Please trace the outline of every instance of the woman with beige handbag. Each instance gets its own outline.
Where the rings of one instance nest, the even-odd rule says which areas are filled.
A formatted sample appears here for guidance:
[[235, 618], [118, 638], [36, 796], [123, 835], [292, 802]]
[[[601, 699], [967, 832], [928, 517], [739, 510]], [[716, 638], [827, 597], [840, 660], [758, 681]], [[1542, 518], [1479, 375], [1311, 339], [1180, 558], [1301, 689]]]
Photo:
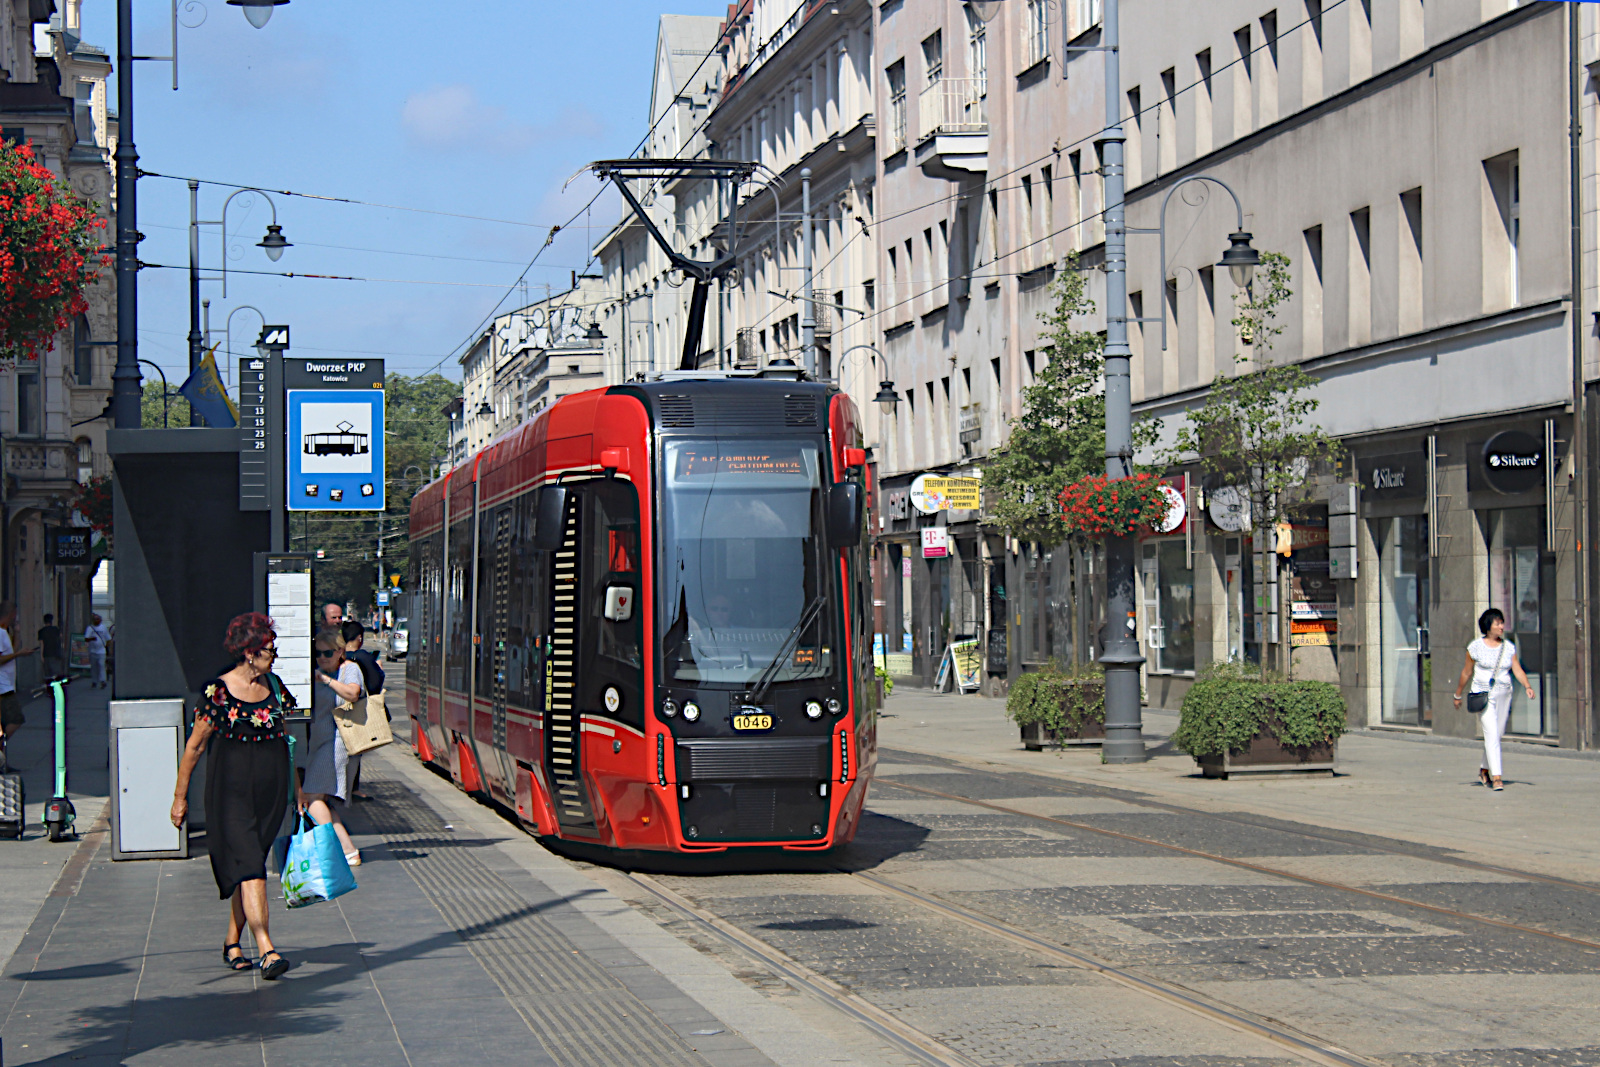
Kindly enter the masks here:
[[[362, 672], [367, 704], [367, 713], [375, 722], [381, 717], [386, 728], [391, 719], [386, 707], [385, 674], [373, 653], [364, 649], [365, 626], [354, 620], [348, 620], [340, 627], [345, 643], [345, 659], [357, 663]], [[350, 781], [350, 800], [366, 801], [372, 799], [360, 790], [360, 768], [358, 760]], [[347, 750], [353, 754], [365, 750], [348, 731], [342, 731]], [[393, 739], [386, 729], [379, 744], [384, 744]]]
[[343, 824], [340, 810], [347, 800], [352, 760], [341, 735], [336, 711], [341, 705], [363, 700], [364, 692], [361, 672], [357, 664], [344, 660], [344, 639], [339, 629], [321, 631], [314, 640], [313, 699], [308, 741], [309, 751], [303, 784], [304, 810], [319, 824], [333, 823], [350, 866], [360, 866], [360, 855]]

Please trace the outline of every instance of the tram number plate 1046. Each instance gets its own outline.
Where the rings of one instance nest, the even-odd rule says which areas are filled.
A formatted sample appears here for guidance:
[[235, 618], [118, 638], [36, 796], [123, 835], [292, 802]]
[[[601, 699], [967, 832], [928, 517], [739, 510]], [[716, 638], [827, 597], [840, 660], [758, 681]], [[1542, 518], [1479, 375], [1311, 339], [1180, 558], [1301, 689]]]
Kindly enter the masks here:
[[737, 731], [765, 731], [773, 728], [773, 717], [769, 714], [740, 713], [732, 716], [732, 728]]

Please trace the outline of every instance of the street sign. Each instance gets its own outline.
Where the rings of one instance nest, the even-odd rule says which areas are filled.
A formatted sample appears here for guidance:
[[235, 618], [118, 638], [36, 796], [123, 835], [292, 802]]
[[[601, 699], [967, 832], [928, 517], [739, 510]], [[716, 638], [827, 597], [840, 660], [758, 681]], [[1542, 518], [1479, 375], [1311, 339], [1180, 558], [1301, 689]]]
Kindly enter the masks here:
[[288, 506], [290, 510], [357, 511], [383, 511], [385, 504], [384, 481], [384, 432], [385, 392], [380, 388], [350, 389], [292, 389], [288, 391]]
[[297, 357], [284, 361], [284, 386], [288, 389], [318, 389], [383, 388], [384, 360], [313, 359]]
[[52, 527], [45, 528], [46, 565], [81, 565], [90, 563], [92, 528]]
[[385, 606], [389, 604], [390, 600], [390, 594], [384, 590], [380, 590], [376, 596], [376, 601], [379, 606]]

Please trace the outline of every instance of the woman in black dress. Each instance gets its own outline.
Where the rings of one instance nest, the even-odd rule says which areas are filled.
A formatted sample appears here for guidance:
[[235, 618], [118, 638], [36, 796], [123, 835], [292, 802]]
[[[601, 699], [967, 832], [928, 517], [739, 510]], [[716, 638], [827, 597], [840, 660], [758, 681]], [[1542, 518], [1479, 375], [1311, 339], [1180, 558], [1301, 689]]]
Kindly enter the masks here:
[[220, 898], [231, 900], [231, 913], [223, 956], [225, 965], [236, 972], [252, 968], [240, 945], [247, 921], [261, 955], [257, 963], [265, 980], [277, 980], [291, 967], [289, 961], [276, 952], [269, 937], [265, 859], [283, 820], [289, 798], [290, 768], [283, 718], [295, 701], [270, 669], [277, 656], [272, 620], [260, 613], [248, 613], [231, 620], [224, 643], [227, 651], [240, 662], [204, 687], [202, 700], [194, 710], [194, 725], [180, 763], [171, 818], [180, 828], [186, 815], [189, 781], [201, 753], [209, 751], [206, 787], [207, 845]]

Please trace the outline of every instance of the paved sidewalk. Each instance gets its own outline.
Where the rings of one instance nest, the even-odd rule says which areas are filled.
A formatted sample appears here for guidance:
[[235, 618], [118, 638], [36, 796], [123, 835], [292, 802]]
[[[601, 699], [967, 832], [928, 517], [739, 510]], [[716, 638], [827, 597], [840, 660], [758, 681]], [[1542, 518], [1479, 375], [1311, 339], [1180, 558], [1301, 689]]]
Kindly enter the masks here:
[[1145, 708], [1145, 738], [1152, 757], [1146, 764], [1102, 765], [1098, 746], [1027, 752], [1020, 743], [1018, 729], [1005, 718], [1003, 700], [900, 687], [887, 703], [879, 732], [879, 748], [932, 755], [1032, 772], [1112, 789], [1129, 790], [1208, 811], [1236, 811], [1447, 848], [1484, 861], [1584, 881], [1600, 881], [1600, 823], [1593, 816], [1600, 799], [1600, 760], [1531, 744], [1508, 742], [1504, 748], [1506, 790], [1498, 795], [1476, 784], [1480, 750], [1476, 743], [1361, 730], [1340, 740], [1336, 777], [1214, 780], [1201, 777], [1193, 760], [1166, 743], [1178, 722], [1177, 713]]
[[296, 967], [277, 984], [226, 970], [219, 959], [226, 920], [198, 834], [192, 860], [109, 863], [107, 834], [87, 833], [80, 845], [57, 845], [56, 880], [42, 907], [24, 907], [31, 922], [0, 977], [0, 1030], [5, 1064], [301, 1065], [550, 1064], [781, 1065], [896, 1062], [871, 1038], [839, 1018], [762, 994], [747, 965], [714, 959], [668, 934], [584, 873], [420, 765], [398, 744], [368, 758], [362, 784], [375, 800], [358, 805], [350, 823], [367, 861], [356, 871], [361, 888], [338, 900], [290, 912], [272, 903], [273, 938]]
[[[47, 696], [25, 704], [26, 725], [14, 735], [7, 751], [10, 767], [23, 773], [27, 803], [26, 833], [22, 841], [0, 840], [0, 884], [4, 887], [0, 905], [0, 969], [5, 964], [76, 849], [74, 843], [50, 843], [42, 825], [42, 810], [54, 789], [53, 701]], [[85, 832], [96, 824], [104, 808], [109, 784], [107, 731], [109, 690], [92, 690], [86, 680], [75, 680], [68, 688], [68, 794], [76, 809], [78, 829]]]

